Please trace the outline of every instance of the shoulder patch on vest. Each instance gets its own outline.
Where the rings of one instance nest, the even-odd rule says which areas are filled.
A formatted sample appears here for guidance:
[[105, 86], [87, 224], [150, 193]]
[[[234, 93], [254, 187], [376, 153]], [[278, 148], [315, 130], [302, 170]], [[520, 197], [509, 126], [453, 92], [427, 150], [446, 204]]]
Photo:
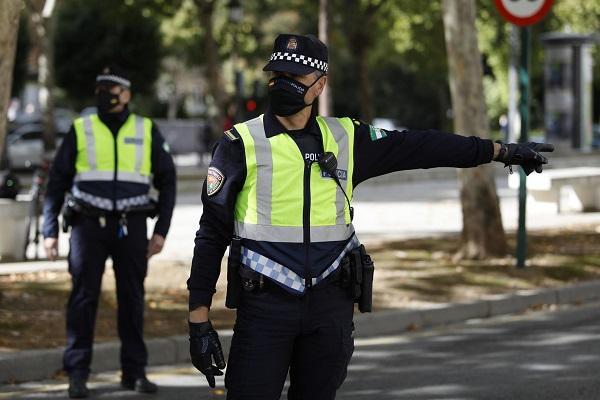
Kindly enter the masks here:
[[231, 129], [224, 132], [225, 137], [231, 142], [235, 142], [235, 141], [239, 140], [239, 136]]
[[217, 193], [221, 189], [226, 178], [224, 174], [221, 171], [214, 167], [209, 167], [207, 174], [207, 193], [209, 197]]

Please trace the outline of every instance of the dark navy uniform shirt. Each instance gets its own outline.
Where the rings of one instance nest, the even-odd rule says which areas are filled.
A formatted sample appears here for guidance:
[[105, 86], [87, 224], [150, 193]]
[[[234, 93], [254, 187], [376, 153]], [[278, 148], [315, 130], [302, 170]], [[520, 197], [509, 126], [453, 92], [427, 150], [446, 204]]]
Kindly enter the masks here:
[[[43, 213], [44, 217], [43, 232], [44, 237], [58, 237], [58, 225], [57, 218], [63, 205], [65, 193], [71, 189], [76, 172], [75, 165], [77, 153], [77, 145], [74, 127], [72, 125], [55, 156], [50, 173], [45, 199]], [[169, 229], [176, 196], [176, 175], [174, 163], [163, 138], [154, 122], [152, 126], [151, 168], [153, 186], [159, 191], [158, 204], [158, 219], [153, 232], [166, 238]], [[115, 136], [130, 115], [129, 110], [125, 109], [122, 113], [110, 114], [99, 114], [100, 118]]]
[[[493, 141], [476, 137], [469, 137], [432, 130], [419, 131], [415, 130], [392, 131], [380, 130], [354, 119], [355, 129], [353, 187], [368, 179], [395, 171], [439, 167], [451, 167], [466, 168], [488, 163], [492, 160], [494, 150]], [[208, 197], [205, 180], [202, 190], [203, 213], [200, 220], [200, 227], [196, 234], [194, 253], [188, 287], [190, 291], [189, 304], [190, 310], [202, 305], [210, 306], [220, 271], [221, 260], [233, 234], [235, 204], [238, 193], [243, 187], [246, 174], [246, 168], [243, 144], [236, 131], [231, 135], [224, 135], [214, 148], [211, 166], [218, 169], [225, 178], [219, 191]], [[321, 135], [314, 115], [304, 129], [299, 131], [287, 131], [268, 109], [264, 116], [265, 133], [269, 137], [285, 132], [291, 134], [306, 159], [312, 159], [323, 151]]]

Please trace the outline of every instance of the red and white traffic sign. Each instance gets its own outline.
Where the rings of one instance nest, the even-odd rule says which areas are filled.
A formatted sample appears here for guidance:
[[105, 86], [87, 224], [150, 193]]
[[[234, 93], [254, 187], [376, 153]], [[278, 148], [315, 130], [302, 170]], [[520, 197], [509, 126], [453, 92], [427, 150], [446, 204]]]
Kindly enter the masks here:
[[495, 0], [495, 4], [500, 13], [507, 21], [519, 26], [525, 26], [534, 24], [541, 20], [548, 12], [552, 6], [553, 0]]

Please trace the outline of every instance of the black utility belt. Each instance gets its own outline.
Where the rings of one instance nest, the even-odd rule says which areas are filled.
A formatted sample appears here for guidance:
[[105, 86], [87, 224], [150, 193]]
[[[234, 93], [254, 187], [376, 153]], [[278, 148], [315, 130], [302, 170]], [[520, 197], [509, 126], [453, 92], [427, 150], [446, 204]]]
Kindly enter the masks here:
[[[94, 219], [98, 219], [101, 226], [105, 226], [107, 218], [112, 218], [119, 219], [119, 224], [126, 227], [126, 222], [127, 216], [144, 214], [150, 218], [154, 218], [157, 214], [157, 202], [151, 199], [149, 204], [145, 205], [129, 207], [123, 210], [115, 211], [104, 210], [93, 207], [70, 194], [69, 194], [65, 200], [62, 211], [63, 221], [62, 231], [66, 233], [68, 231], [68, 227], [72, 225], [73, 218], [78, 215]], [[125, 227], [124, 235], [127, 235]]]
[[[363, 244], [347, 253], [342, 260], [339, 268], [331, 276], [326, 278], [321, 284], [335, 284], [345, 289], [352, 300], [357, 303], [360, 312], [372, 312], [372, 294], [374, 271], [374, 265]], [[232, 309], [238, 308], [240, 297], [242, 291], [251, 292], [257, 292], [278, 286], [263, 275], [241, 264], [241, 238], [233, 237], [228, 258], [226, 307]]]

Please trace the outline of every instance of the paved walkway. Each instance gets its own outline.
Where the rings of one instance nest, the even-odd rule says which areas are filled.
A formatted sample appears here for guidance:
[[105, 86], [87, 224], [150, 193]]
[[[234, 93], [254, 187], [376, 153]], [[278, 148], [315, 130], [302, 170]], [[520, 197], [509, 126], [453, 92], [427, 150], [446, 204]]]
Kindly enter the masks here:
[[[356, 339], [354, 355], [349, 368], [347, 379], [338, 394], [337, 399], [378, 400], [397, 399], [480, 400], [590, 400], [600, 398], [600, 382], [596, 374], [600, 367], [600, 328], [597, 322], [600, 317], [600, 304], [596, 303], [581, 307], [570, 307], [553, 312], [535, 312], [517, 316], [500, 317], [489, 320], [473, 320], [465, 323], [417, 333]], [[93, 375], [91, 386], [93, 398], [106, 399], [224, 399], [223, 378], [217, 376], [217, 390], [209, 390], [204, 378], [188, 364], [149, 368], [149, 376], [161, 386], [157, 396], [143, 396], [118, 389], [118, 373], [112, 372]], [[65, 399], [65, 380], [49, 380], [18, 385], [4, 385], [0, 391], [0, 398], [37, 399]]]
[[[355, 191], [355, 225], [359, 238], [366, 242], [373, 239], [419, 237], [445, 233], [461, 232], [462, 224], [462, 215], [459, 197], [459, 184], [457, 180], [430, 180], [410, 182], [394, 182], [393, 176], [361, 184]], [[194, 239], [202, 211], [200, 199], [200, 187], [202, 183], [198, 181], [196, 189], [189, 185], [185, 193], [180, 193], [174, 213], [170, 232], [163, 252], [154, 258], [153, 261], [175, 260], [189, 264], [193, 253]], [[530, 199], [527, 205], [527, 226], [529, 230], [552, 228], [562, 228], [584, 224], [597, 224], [600, 228], [600, 212], [584, 213], [572, 212], [558, 213], [556, 206], [546, 203], [537, 203]], [[507, 176], [496, 179], [504, 227], [508, 231], [517, 229], [518, 213], [518, 204], [517, 191], [509, 188]], [[30, 264], [26, 263], [0, 264], [0, 273], [37, 270], [47, 264]], [[68, 235], [62, 235], [59, 242], [61, 255], [65, 257], [68, 253]], [[60, 262], [49, 267], [66, 269], [66, 262]]]

